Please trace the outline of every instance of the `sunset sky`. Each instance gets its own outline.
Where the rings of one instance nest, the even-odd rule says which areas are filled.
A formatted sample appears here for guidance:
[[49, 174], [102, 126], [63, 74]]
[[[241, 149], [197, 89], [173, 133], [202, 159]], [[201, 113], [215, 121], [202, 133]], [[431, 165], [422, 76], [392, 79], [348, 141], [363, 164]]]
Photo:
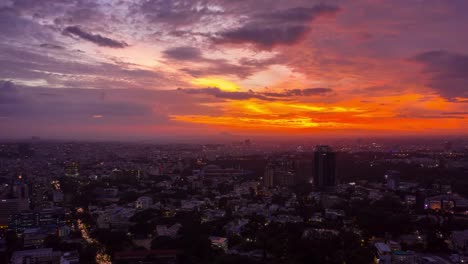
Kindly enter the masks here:
[[204, 137], [212, 135], [295, 136], [334, 135], [338, 136], [411, 135], [468, 135], [468, 0], [284, 0], [215, 0], [211, 1], [127, 0], [0, 0], [0, 137], [92, 138], [107, 139], [115, 138]]

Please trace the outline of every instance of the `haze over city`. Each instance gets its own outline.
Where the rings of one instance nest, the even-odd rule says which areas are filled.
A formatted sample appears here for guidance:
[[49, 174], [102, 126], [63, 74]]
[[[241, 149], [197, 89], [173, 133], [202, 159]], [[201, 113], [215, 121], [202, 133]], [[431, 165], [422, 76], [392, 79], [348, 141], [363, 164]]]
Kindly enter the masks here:
[[152, 1], [63, 1], [1, 0], [0, 5], [0, 136], [4, 138], [21, 138], [35, 136], [51, 139], [151, 139], [240, 135], [245, 136], [311, 136], [466, 135], [468, 100], [468, 36], [466, 32], [468, 3], [464, 0], [442, 1], [438, 0], [276, 1]]

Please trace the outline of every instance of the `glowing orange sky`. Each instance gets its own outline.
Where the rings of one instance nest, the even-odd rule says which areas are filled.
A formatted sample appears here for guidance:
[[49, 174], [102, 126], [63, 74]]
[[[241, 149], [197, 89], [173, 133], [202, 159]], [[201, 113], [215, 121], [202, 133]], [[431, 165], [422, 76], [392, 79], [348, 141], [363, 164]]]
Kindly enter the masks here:
[[468, 22], [466, 1], [419, 1], [397, 0], [316, 1], [302, 0], [264, 2], [251, 0], [241, 1], [163, 1], [150, 0], [117, 2], [97, 1], [91, 4], [80, 1], [42, 3], [30, 1], [0, 4], [0, 120], [3, 124], [0, 137], [21, 136], [94, 137], [149, 137], [161, 135], [206, 135], [222, 133], [268, 135], [340, 135], [467, 134], [468, 128], [468, 34], [462, 29]]

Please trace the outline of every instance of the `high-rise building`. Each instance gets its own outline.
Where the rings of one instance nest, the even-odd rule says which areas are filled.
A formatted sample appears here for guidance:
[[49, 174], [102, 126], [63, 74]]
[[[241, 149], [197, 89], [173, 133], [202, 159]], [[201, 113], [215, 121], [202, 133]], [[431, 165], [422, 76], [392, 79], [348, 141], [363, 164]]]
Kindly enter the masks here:
[[74, 177], [79, 176], [78, 163], [76, 162], [70, 162], [65, 164], [65, 174], [66, 176], [70, 176]]
[[398, 190], [400, 182], [400, 171], [390, 170], [386, 172], [384, 177], [385, 177], [386, 182], [387, 186], [387, 189], [394, 190]]
[[272, 162], [267, 165], [263, 178], [263, 182], [264, 186], [269, 188], [277, 186], [293, 186], [295, 183], [295, 175], [294, 171], [290, 162]]
[[66, 220], [66, 210], [45, 209], [40, 211], [25, 211], [17, 213], [10, 215], [9, 220], [8, 228], [18, 233], [22, 233], [26, 229], [31, 228], [35, 228], [47, 226], [49, 227], [53, 226], [57, 226], [64, 225]]
[[314, 171], [313, 168], [313, 159], [311, 158], [309, 159], [299, 159], [294, 161], [294, 170], [296, 175], [295, 179], [295, 183], [298, 184], [304, 184], [311, 183], [313, 180]]
[[7, 226], [11, 215], [22, 211], [29, 210], [29, 192], [27, 184], [21, 183], [16, 183], [12, 186], [10, 188], [7, 192], [7, 197], [0, 197], [0, 228]]
[[314, 155], [315, 163], [314, 186], [321, 190], [329, 189], [334, 187], [336, 183], [336, 153], [332, 151], [331, 147], [323, 145], [318, 145], [315, 149]]
[[268, 164], [265, 170], [265, 172], [263, 178], [263, 183], [265, 187], [270, 188], [274, 186], [274, 182], [275, 170], [274, 166], [273, 166], [270, 164]]

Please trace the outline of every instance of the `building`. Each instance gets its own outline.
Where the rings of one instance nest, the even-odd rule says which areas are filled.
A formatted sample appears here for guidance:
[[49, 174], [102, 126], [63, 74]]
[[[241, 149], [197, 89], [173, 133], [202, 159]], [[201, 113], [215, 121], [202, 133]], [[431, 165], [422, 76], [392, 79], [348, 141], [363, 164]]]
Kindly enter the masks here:
[[400, 171], [390, 170], [386, 172], [384, 177], [385, 177], [387, 189], [395, 191], [396, 190], [398, 190], [400, 183]]
[[314, 170], [313, 169], [313, 160], [311, 159], [300, 159], [295, 161], [294, 162], [294, 167], [295, 173], [296, 175], [295, 180], [297, 184], [312, 183], [313, 181]]
[[232, 178], [247, 175], [249, 172], [243, 170], [239, 168], [238, 169], [232, 168], [222, 168], [216, 165], [211, 164], [206, 166], [199, 172], [199, 176], [203, 177], [204, 178]]
[[146, 209], [150, 208], [150, 207], [153, 203], [153, 199], [150, 197], [146, 196], [142, 196], [137, 199], [135, 203], [135, 207], [138, 209]]
[[31, 263], [29, 264], [37, 263], [60, 264], [74, 264], [79, 263], [79, 258], [77, 252], [67, 252], [55, 251], [51, 248], [40, 248], [42, 249], [37, 249], [17, 251], [14, 252], [11, 258], [11, 264], [20, 264]]
[[0, 228], [4, 228], [8, 226], [10, 217], [11, 215], [25, 210], [29, 210], [29, 190], [27, 185], [23, 183], [15, 184], [13, 186], [9, 186], [7, 191], [6, 198], [0, 198]]
[[53, 226], [57, 227], [65, 224], [66, 220], [66, 211], [64, 210], [45, 209], [40, 211], [26, 211], [15, 213], [10, 215], [9, 220], [8, 228], [18, 233], [22, 233], [25, 229], [41, 227], [48, 226]]
[[170, 227], [163, 225], [157, 225], [156, 228], [156, 232], [157, 236], [163, 236], [167, 237], [174, 238], [176, 237], [182, 225], [178, 223], [176, 223]]
[[228, 239], [225, 237], [210, 236], [209, 238], [211, 242], [212, 247], [218, 249], [222, 249], [225, 253], [228, 249]]
[[55, 235], [57, 229], [53, 228], [32, 228], [24, 230], [23, 235], [23, 248], [27, 249], [30, 248], [38, 248], [42, 246], [44, 242], [45, 239], [50, 235]]
[[436, 195], [438, 196], [427, 197], [424, 201], [424, 209], [429, 209], [439, 211], [443, 211], [447, 212], [456, 213], [466, 214], [468, 211], [468, 200], [460, 196], [456, 195]]
[[[27, 185], [24, 183], [17, 183], [12, 186], [12, 193], [13, 197], [17, 198], [21, 200], [28, 200], [29, 198], [29, 190], [28, 185]], [[20, 175], [19, 177], [21, 177]]]
[[262, 179], [263, 181], [263, 185], [268, 188], [274, 187], [274, 181], [275, 169], [273, 165], [272, 164], [268, 164], [265, 170], [264, 175]]
[[65, 164], [65, 176], [75, 177], [79, 176], [78, 162], [69, 162]]
[[313, 181], [314, 185], [317, 189], [324, 190], [329, 189], [335, 187], [336, 183], [336, 153], [332, 151], [332, 149], [328, 146], [322, 145], [318, 145], [315, 149], [314, 155], [315, 165], [315, 172]]
[[162, 264], [177, 263], [177, 256], [180, 252], [177, 250], [166, 249], [164, 250], [150, 250], [128, 251], [122, 251], [114, 253], [113, 263], [120, 264], [120, 263], [131, 264], [136, 263], [134, 264], [160, 263]]
[[54, 190], [52, 193], [52, 199], [54, 203], [59, 203], [64, 201], [64, 193], [60, 190]]
[[17, 213], [19, 211], [18, 208], [19, 208], [18, 199], [4, 199], [0, 200], [0, 228], [4, 228], [8, 227], [8, 226], [10, 215]]
[[375, 263], [387, 264], [391, 264], [392, 262], [392, 252], [389, 246], [386, 244], [382, 242], [378, 242], [374, 244], [375, 259]]
[[453, 231], [451, 235], [452, 244], [453, 250], [464, 253], [468, 253], [468, 229], [461, 231]]
[[408, 251], [397, 250], [392, 252], [392, 264], [415, 264], [419, 263], [417, 255], [414, 252]]
[[293, 186], [295, 183], [295, 174], [293, 170], [288, 168], [288, 167], [281, 164], [277, 164], [270, 163], [266, 167], [263, 179], [263, 184], [264, 186], [269, 188], [277, 186]]

